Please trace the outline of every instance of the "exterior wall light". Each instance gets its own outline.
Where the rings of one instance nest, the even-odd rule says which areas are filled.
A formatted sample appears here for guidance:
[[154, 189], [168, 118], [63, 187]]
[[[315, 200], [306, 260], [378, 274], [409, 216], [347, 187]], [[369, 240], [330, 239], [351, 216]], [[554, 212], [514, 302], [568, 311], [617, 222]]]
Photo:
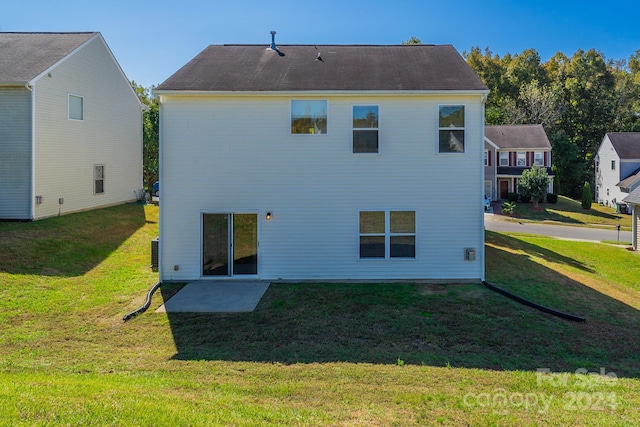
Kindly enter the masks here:
[[271, 212], [267, 212], [265, 217], [267, 221], [270, 221], [272, 217], [272, 213]]

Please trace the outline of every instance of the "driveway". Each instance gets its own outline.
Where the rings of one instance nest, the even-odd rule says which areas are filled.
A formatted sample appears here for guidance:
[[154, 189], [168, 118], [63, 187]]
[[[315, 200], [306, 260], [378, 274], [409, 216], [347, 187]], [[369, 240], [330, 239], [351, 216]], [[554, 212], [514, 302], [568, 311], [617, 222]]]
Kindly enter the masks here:
[[489, 213], [485, 215], [485, 229], [490, 231], [505, 232], [514, 232], [543, 235], [553, 237], [565, 239], [593, 241], [619, 241], [628, 243], [632, 241], [632, 233], [629, 231], [620, 231], [618, 237], [618, 231], [614, 229], [605, 229], [576, 226], [569, 226], [545, 224], [521, 222], [521, 223], [504, 219], [500, 216]]

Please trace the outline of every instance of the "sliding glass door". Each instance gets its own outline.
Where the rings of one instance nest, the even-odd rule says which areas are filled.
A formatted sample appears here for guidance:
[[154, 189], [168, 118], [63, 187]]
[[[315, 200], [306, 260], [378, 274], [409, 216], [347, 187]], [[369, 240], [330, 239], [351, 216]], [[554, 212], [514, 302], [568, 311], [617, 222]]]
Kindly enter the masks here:
[[210, 276], [257, 275], [257, 251], [258, 247], [257, 230], [257, 214], [235, 213], [226, 213], [224, 214], [203, 214], [202, 220], [203, 230], [202, 259], [202, 276]]

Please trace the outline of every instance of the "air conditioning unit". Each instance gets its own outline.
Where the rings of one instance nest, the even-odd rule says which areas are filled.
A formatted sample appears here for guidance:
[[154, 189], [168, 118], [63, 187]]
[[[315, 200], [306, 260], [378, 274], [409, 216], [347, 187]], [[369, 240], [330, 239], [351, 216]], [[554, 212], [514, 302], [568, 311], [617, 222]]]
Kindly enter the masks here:
[[151, 267], [153, 272], [158, 271], [158, 267], [159, 261], [158, 263], [159, 255], [159, 238], [156, 238], [151, 241]]

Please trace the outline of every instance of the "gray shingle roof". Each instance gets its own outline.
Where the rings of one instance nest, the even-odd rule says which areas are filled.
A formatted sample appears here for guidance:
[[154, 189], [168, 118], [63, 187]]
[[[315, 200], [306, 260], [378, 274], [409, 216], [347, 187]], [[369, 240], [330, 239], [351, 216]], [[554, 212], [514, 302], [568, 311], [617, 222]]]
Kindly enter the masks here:
[[640, 187], [638, 187], [622, 200], [624, 202], [637, 205], [640, 205]]
[[0, 83], [24, 83], [33, 79], [70, 53], [97, 33], [93, 32], [79, 33], [16, 33], [6, 32], [0, 34]]
[[543, 125], [503, 125], [485, 126], [485, 137], [497, 145], [499, 149], [521, 149], [525, 150], [540, 149], [551, 149], [551, 145], [544, 130]]
[[616, 132], [614, 133], [607, 133], [607, 135], [618, 155], [622, 159], [640, 159], [640, 132]]
[[434, 46], [430, 45], [282, 45], [275, 51], [264, 45], [210, 45], [158, 87], [158, 91], [368, 91], [438, 91], [442, 90], [485, 91], [489, 90], [451, 45]]

